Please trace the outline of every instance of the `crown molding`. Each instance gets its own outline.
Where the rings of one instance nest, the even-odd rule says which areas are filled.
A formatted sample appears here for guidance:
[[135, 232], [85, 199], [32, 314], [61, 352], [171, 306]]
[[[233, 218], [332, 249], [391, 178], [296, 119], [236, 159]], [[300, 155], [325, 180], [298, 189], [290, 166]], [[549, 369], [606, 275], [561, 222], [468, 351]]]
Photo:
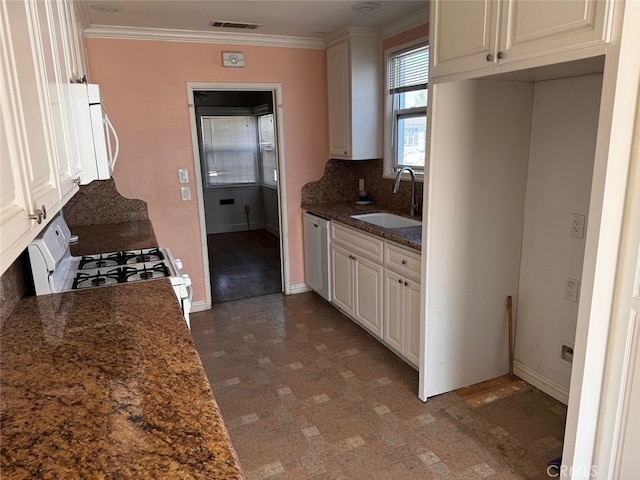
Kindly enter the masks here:
[[349, 26], [347, 27], [343, 27], [325, 36], [324, 41], [327, 46], [331, 46], [350, 37], [351, 35], [364, 36], [368, 36], [376, 38], [380, 38], [380, 29], [373, 27], [353, 27]]
[[72, 3], [73, 10], [76, 15], [76, 19], [80, 22], [80, 27], [84, 30], [89, 27], [91, 23], [90, 21], [90, 17], [87, 3], [73, 0]]
[[116, 26], [92, 25], [83, 32], [84, 38], [101, 38], [139, 40], [147, 40], [200, 43], [244, 45], [313, 49], [326, 50], [326, 45], [323, 39], [275, 35], [268, 35], [228, 32], [208, 32], [188, 30], [181, 30]]
[[415, 14], [405, 17], [386, 25], [381, 28], [381, 38], [384, 39], [394, 36], [429, 22], [429, 9], [427, 8]]

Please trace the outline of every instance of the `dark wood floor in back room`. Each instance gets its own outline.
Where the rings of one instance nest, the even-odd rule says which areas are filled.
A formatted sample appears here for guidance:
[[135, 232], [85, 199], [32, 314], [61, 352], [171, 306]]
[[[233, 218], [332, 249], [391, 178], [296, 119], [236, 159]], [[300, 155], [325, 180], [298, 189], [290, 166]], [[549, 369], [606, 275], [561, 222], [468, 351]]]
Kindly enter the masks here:
[[[547, 462], [561, 455], [566, 411], [565, 406], [531, 386], [519, 387], [508, 394], [486, 396], [497, 387], [494, 383], [437, 396], [424, 403], [417, 398], [418, 373], [319, 296], [312, 292], [289, 296], [277, 294], [214, 305], [212, 310], [192, 314], [192, 335], [247, 480], [348, 480], [539, 480], [548, 478]], [[499, 380], [498, 390], [508, 384], [508, 380]]]
[[207, 235], [213, 304], [281, 292], [281, 272], [279, 238], [265, 230], [254, 230], [211, 235]]

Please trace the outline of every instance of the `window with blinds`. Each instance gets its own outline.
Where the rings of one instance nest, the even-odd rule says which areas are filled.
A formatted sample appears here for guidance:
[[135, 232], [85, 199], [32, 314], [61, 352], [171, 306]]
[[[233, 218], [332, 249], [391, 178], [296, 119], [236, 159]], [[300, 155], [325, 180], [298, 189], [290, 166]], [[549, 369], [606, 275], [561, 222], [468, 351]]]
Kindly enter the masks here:
[[426, 44], [392, 52], [388, 56], [388, 66], [387, 135], [387, 172], [393, 172], [405, 166], [409, 166], [418, 171], [423, 171], [425, 163], [427, 112], [427, 96], [429, 65], [429, 48]]
[[258, 183], [258, 142], [255, 116], [201, 116], [201, 122], [203, 161], [205, 166], [206, 186], [214, 186], [236, 184]]
[[262, 172], [262, 184], [271, 187], [277, 187], [277, 170], [276, 147], [275, 139], [274, 118], [273, 114], [258, 116], [258, 123], [260, 146], [260, 160]]

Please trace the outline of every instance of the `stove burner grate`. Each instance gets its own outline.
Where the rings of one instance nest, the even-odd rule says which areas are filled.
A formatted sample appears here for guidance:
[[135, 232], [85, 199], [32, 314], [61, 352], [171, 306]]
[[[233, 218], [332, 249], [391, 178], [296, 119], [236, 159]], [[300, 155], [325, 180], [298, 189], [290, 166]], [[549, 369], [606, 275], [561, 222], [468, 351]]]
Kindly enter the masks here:
[[165, 257], [159, 248], [147, 249], [128, 251], [122, 252], [124, 259], [123, 265], [124, 264], [130, 265], [128, 264], [144, 263], [160, 261], [165, 260]]
[[111, 267], [115, 267], [123, 263], [121, 251], [117, 253], [107, 254], [103, 254], [87, 256], [82, 256], [77, 270], [89, 270], [97, 268]]
[[143, 265], [141, 268], [128, 267], [124, 267], [125, 282], [135, 282], [135, 281], [152, 279], [169, 277], [171, 273], [168, 267], [163, 261], [152, 266]]
[[82, 256], [79, 264], [78, 269], [84, 271], [98, 268], [113, 267], [128, 265], [132, 265], [140, 263], [159, 262], [165, 260], [165, 256], [159, 248], [153, 248], [149, 249], [145, 249], [117, 252], [109, 254], [102, 254]]
[[124, 282], [122, 268], [115, 268], [103, 273], [98, 269], [95, 273], [81, 272], [77, 273], [72, 285], [72, 290], [76, 290], [95, 287], [118, 284]]

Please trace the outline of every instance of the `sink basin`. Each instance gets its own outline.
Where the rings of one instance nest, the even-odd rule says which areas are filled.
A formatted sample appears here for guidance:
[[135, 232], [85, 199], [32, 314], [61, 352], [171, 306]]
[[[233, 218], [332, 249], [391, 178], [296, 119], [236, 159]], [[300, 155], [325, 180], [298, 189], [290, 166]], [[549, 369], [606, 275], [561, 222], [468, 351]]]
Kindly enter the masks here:
[[423, 225], [421, 221], [416, 220], [389, 213], [371, 213], [365, 214], [351, 215], [351, 218], [373, 224], [385, 228], [403, 228]]

